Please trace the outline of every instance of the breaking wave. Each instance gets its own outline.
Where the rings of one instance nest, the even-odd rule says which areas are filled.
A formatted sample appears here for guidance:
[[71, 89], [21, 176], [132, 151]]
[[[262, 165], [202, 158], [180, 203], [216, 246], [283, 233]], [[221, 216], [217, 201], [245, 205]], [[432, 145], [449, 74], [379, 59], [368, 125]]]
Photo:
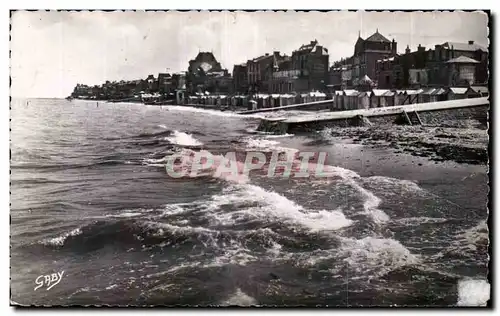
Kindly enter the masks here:
[[62, 246], [68, 238], [74, 237], [82, 234], [82, 230], [80, 228], [76, 228], [76, 229], [70, 231], [56, 237], [44, 240], [41, 243], [45, 245], [52, 246]]
[[[246, 220], [273, 220], [277, 222], [287, 223], [296, 226], [306, 228], [312, 231], [321, 231], [336, 230], [351, 225], [352, 221], [346, 218], [340, 210], [308, 210], [276, 192], [268, 191], [258, 186], [249, 184], [243, 185], [232, 185], [225, 189], [222, 194], [213, 196], [210, 202], [207, 206], [208, 214], [216, 224], [227, 226], [232, 226]], [[221, 213], [216, 210], [231, 205], [240, 206], [234, 211]]]
[[170, 137], [166, 137], [166, 140], [173, 144], [184, 146], [200, 146], [204, 144], [202, 143], [196, 139], [190, 134], [189, 134], [175, 130]]

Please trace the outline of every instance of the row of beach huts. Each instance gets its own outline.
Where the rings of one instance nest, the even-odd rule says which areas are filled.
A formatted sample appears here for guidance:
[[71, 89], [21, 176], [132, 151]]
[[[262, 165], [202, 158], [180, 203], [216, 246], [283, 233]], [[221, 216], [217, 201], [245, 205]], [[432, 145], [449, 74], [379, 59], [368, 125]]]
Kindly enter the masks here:
[[372, 89], [368, 91], [348, 90], [335, 91], [331, 93], [325, 93], [317, 91], [299, 94], [255, 94], [250, 96], [246, 95], [228, 95], [203, 93], [187, 96], [183, 103], [188, 106], [193, 106], [223, 109], [230, 108], [244, 108], [251, 110], [288, 106], [326, 100], [333, 100], [328, 106], [333, 111], [371, 108], [420, 103], [437, 102], [441, 101], [471, 98], [489, 96], [488, 88], [483, 86], [470, 87], [429, 88], [400, 90]]
[[411, 90], [395, 90], [373, 89], [369, 91], [346, 90], [340, 91], [336, 91], [333, 97], [334, 101], [331, 106], [330, 110], [345, 110], [362, 109], [393, 106], [420, 103], [424, 103], [444, 101], [489, 96], [488, 87], [478, 86], [476, 87], [461, 87], [439, 88], [430, 88]]
[[269, 108], [276, 107], [320, 101], [328, 99], [332, 99], [333, 95], [328, 98], [328, 95], [321, 92], [316, 91], [304, 94], [256, 94], [251, 96], [245, 95], [234, 95], [230, 96], [226, 95], [221, 95], [199, 94], [187, 97], [186, 105], [194, 105], [210, 107], [241, 107], [249, 109]]

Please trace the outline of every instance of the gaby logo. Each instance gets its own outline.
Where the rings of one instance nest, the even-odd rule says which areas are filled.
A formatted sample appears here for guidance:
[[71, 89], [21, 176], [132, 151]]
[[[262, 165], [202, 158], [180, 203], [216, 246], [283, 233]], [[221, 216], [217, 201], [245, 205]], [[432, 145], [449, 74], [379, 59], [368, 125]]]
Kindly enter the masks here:
[[278, 151], [272, 152], [229, 152], [224, 155], [213, 155], [207, 151], [201, 151], [197, 152], [180, 153], [169, 157], [165, 167], [168, 175], [174, 178], [195, 177], [210, 174], [216, 177], [248, 177], [251, 171], [264, 173], [269, 177], [298, 178], [313, 177], [324, 177], [328, 176], [327, 168], [325, 168], [325, 163], [327, 156], [327, 152], [321, 152], [317, 153], [313, 152], [282, 152]]
[[36, 278], [35, 282], [37, 285], [34, 289], [34, 291], [44, 286], [47, 287], [46, 290], [49, 290], [56, 285], [60, 283], [64, 274], [64, 270], [60, 272], [54, 273], [46, 275], [41, 275]]

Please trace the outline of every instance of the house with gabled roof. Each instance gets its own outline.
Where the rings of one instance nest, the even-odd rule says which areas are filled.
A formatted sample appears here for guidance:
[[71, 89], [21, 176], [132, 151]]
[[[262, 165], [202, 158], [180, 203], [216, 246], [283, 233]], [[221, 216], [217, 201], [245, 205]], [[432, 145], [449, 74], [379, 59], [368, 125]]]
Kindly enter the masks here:
[[366, 75], [371, 78], [378, 79], [377, 68], [377, 61], [393, 57], [397, 55], [397, 42], [393, 39], [391, 41], [381, 34], [377, 29], [375, 33], [363, 40], [360, 33], [359, 35], [354, 48], [352, 77], [353, 85], [357, 85], [359, 80]]

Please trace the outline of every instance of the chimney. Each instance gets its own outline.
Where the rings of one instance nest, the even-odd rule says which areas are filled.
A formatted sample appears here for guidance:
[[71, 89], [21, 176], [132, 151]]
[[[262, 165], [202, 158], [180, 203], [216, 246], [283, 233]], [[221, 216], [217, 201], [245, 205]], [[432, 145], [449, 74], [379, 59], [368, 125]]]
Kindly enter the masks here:
[[394, 39], [393, 39], [391, 47], [392, 49], [392, 55], [395, 56], [397, 55], [397, 41], [396, 43]]
[[419, 44], [418, 49], [419, 52], [424, 52], [425, 51], [425, 47], [424, 47]]
[[411, 51], [408, 44], [405, 50], [405, 54], [410, 54]]
[[265, 56], [269, 56], [269, 53], [265, 53]]
[[474, 41], [470, 40], [468, 42], [469, 45], [473, 45], [474, 43]]
[[323, 49], [323, 47], [319, 45], [317, 45], [316, 48], [315, 53], [318, 55], [322, 55]]

